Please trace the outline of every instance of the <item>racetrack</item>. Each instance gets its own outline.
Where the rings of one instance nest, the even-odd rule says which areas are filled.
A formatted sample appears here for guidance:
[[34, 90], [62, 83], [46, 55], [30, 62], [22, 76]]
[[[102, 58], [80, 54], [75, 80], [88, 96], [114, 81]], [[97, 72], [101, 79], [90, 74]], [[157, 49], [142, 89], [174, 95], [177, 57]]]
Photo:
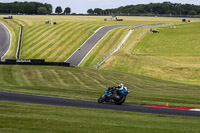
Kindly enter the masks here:
[[6, 53], [8, 50], [10, 46], [10, 42], [11, 44], [10, 40], [11, 36], [10, 38], [10, 34], [7, 28], [1, 23], [0, 24], [0, 57], [3, 57]]
[[115, 28], [122, 27], [136, 26], [140, 24], [136, 24], [134, 25], [117, 25], [105, 26], [96, 31], [84, 44], [83, 42], [83, 45], [72, 54], [73, 55], [69, 57], [65, 62], [67, 62], [71, 64], [71, 66], [79, 66], [79, 65], [83, 60], [96, 45], [100, 41], [101, 41], [106, 34], [111, 30]]
[[[71, 66], [79, 66], [84, 59], [90, 52], [103, 38], [109, 31], [115, 28], [121, 27], [125, 27], [136, 26], [143, 25], [141, 24], [137, 24], [133, 25], [117, 25], [105, 26], [96, 31], [87, 41], [82, 44], [82, 46], [77, 49], [65, 62], [70, 63]], [[148, 27], [153, 26], [158, 26], [171, 25], [182, 24], [180, 23], [170, 23], [166, 24], [154, 24], [146, 25], [134, 28], [129, 29], [132, 30]]]
[[26, 103], [43, 104], [51, 105], [66, 106], [79, 107], [86, 108], [105, 109], [123, 111], [138, 112], [145, 113], [149, 113], [166, 115], [170, 115], [189, 116], [200, 117], [200, 112], [196, 111], [180, 110], [174, 109], [170, 109], [160, 108], [150, 107], [135, 105], [129, 105], [125, 104], [121, 105], [107, 104], [100, 104], [96, 102], [92, 101], [87, 101], [70, 99], [54, 97], [43, 96], [33, 95], [21, 94], [17, 93], [5, 92], [0, 91], [0, 101], [7, 101], [22, 102]]

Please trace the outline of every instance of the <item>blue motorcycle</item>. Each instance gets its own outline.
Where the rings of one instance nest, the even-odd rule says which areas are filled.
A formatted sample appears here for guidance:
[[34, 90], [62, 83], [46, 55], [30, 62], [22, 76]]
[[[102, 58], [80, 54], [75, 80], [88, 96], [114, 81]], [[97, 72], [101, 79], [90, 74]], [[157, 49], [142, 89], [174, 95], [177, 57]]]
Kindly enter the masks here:
[[126, 98], [126, 96], [131, 92], [129, 91], [125, 88], [124, 88], [121, 90], [119, 90], [114, 87], [110, 88], [107, 88], [106, 90], [104, 95], [103, 93], [103, 95], [99, 97], [98, 102], [98, 103], [111, 102], [117, 104], [115, 105], [120, 105], [125, 102]]

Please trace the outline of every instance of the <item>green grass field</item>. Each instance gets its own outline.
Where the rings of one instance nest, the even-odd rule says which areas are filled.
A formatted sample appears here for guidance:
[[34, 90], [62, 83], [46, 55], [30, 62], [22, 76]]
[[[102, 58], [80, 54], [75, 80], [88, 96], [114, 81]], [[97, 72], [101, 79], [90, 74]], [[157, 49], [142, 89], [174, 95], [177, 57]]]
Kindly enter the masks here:
[[[169, 80], [181, 82], [185, 82], [195, 84], [199, 84], [200, 79], [199, 72], [200, 64], [199, 66], [200, 60], [200, 50], [199, 52], [200, 33], [198, 29], [200, 28], [200, 23], [192, 23], [188, 24], [178, 25], [176, 29], [170, 28], [170, 26], [162, 27], [156, 27], [160, 30], [160, 34], [153, 34], [149, 32], [149, 28], [134, 31], [130, 37], [121, 49], [116, 53], [109, 58], [100, 68], [102, 69], [118, 71], [132, 73], [154, 77]], [[141, 41], [135, 41], [138, 37]]]
[[63, 132], [72, 133], [128, 133], [132, 132], [147, 133], [189, 133], [196, 133], [200, 132], [199, 124], [200, 118], [193, 117], [171, 116], [162, 115], [144, 114], [140, 113], [124, 112], [108, 110], [100, 110], [79, 108], [67, 107], [55, 106], [39, 105], [19, 103], [5, 102], [0, 101], [0, 132], [3, 133], [38, 133], [53, 133], [57, 132], [59, 133]]
[[102, 95], [107, 87], [116, 85], [121, 82], [125, 84], [132, 93], [127, 97], [126, 103], [131, 104], [139, 104], [137, 105], [150, 104], [165, 105], [165, 102], [169, 102], [169, 106], [191, 107], [196, 108], [200, 108], [200, 100], [199, 95], [200, 91], [199, 86], [193, 85], [184, 84], [173, 82], [137, 75], [118, 72], [111, 71], [97, 70], [90, 68], [68, 68], [64, 67], [30, 66], [0, 66], [0, 90], [6, 91], [26, 93], [33, 94], [53, 96], [70, 98], [97, 101], [98, 97]]

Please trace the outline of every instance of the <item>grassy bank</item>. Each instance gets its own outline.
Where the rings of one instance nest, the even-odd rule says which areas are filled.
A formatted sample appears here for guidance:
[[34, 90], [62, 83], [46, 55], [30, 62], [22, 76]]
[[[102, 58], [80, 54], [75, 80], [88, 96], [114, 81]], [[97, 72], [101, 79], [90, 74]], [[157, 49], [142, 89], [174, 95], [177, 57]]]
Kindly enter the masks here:
[[178, 133], [195, 133], [200, 132], [199, 124], [200, 118], [190, 117], [172, 116], [147, 114], [127, 112], [114, 111], [110, 110], [100, 110], [79, 108], [67, 107], [53, 106], [39, 105], [18, 103], [6, 102], [0, 102], [0, 133], [13, 133], [11, 132], [19, 133], [28, 132], [47, 133], [51, 132], [58, 133], [56, 132], [79, 133], [127, 133], [133, 132], [152, 133]]
[[[101, 69], [112, 70], [124, 72], [133, 73], [169, 80], [191, 83], [195, 84], [199, 84], [200, 78], [199, 74], [200, 62], [199, 41], [200, 43], [200, 33], [198, 29], [200, 28], [200, 23], [189, 23], [191, 24], [178, 25], [175, 30], [169, 26], [165, 27], [159, 27], [160, 33], [158, 34], [154, 34], [150, 33], [148, 28], [135, 31], [133, 33], [123, 47], [115, 54], [106, 61], [101, 67]], [[141, 40], [136, 41], [137, 37]]]
[[88, 68], [68, 68], [64, 67], [32, 66], [4, 66], [0, 65], [0, 90], [7, 91], [35, 94], [53, 96], [63, 97], [70, 98], [88, 100], [92, 100], [96, 101], [99, 96], [103, 94], [106, 88], [110, 86], [114, 86], [121, 82], [125, 84], [132, 93], [127, 97], [126, 103], [133, 104], [150, 104], [165, 105], [165, 102], [169, 102], [169, 106], [178, 106], [199, 108], [200, 102], [199, 94], [200, 92], [199, 86], [178, 83], [166, 81], [148, 77], [130, 74], [118, 72], [99, 70]]

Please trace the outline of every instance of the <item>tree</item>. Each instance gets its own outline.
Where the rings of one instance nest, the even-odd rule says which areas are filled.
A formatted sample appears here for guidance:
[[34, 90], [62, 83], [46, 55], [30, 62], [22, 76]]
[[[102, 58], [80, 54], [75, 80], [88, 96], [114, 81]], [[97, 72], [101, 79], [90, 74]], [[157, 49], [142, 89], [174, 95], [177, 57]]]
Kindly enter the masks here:
[[94, 11], [94, 12], [96, 15], [100, 15], [101, 14], [103, 10], [99, 8], [95, 8]]
[[63, 7], [60, 6], [56, 7], [55, 13], [59, 13], [58, 14], [62, 13], [62, 8]]
[[37, 14], [44, 15], [48, 13], [48, 11], [46, 7], [39, 7], [37, 11]]
[[51, 14], [53, 9], [52, 5], [50, 4], [45, 3], [44, 6], [45, 7], [47, 8], [48, 14]]
[[93, 15], [94, 13], [93, 9], [88, 9], [87, 12], [88, 14]]
[[67, 7], [66, 9], [65, 7], [64, 13], [65, 15], [69, 15], [71, 12], [71, 8]]

